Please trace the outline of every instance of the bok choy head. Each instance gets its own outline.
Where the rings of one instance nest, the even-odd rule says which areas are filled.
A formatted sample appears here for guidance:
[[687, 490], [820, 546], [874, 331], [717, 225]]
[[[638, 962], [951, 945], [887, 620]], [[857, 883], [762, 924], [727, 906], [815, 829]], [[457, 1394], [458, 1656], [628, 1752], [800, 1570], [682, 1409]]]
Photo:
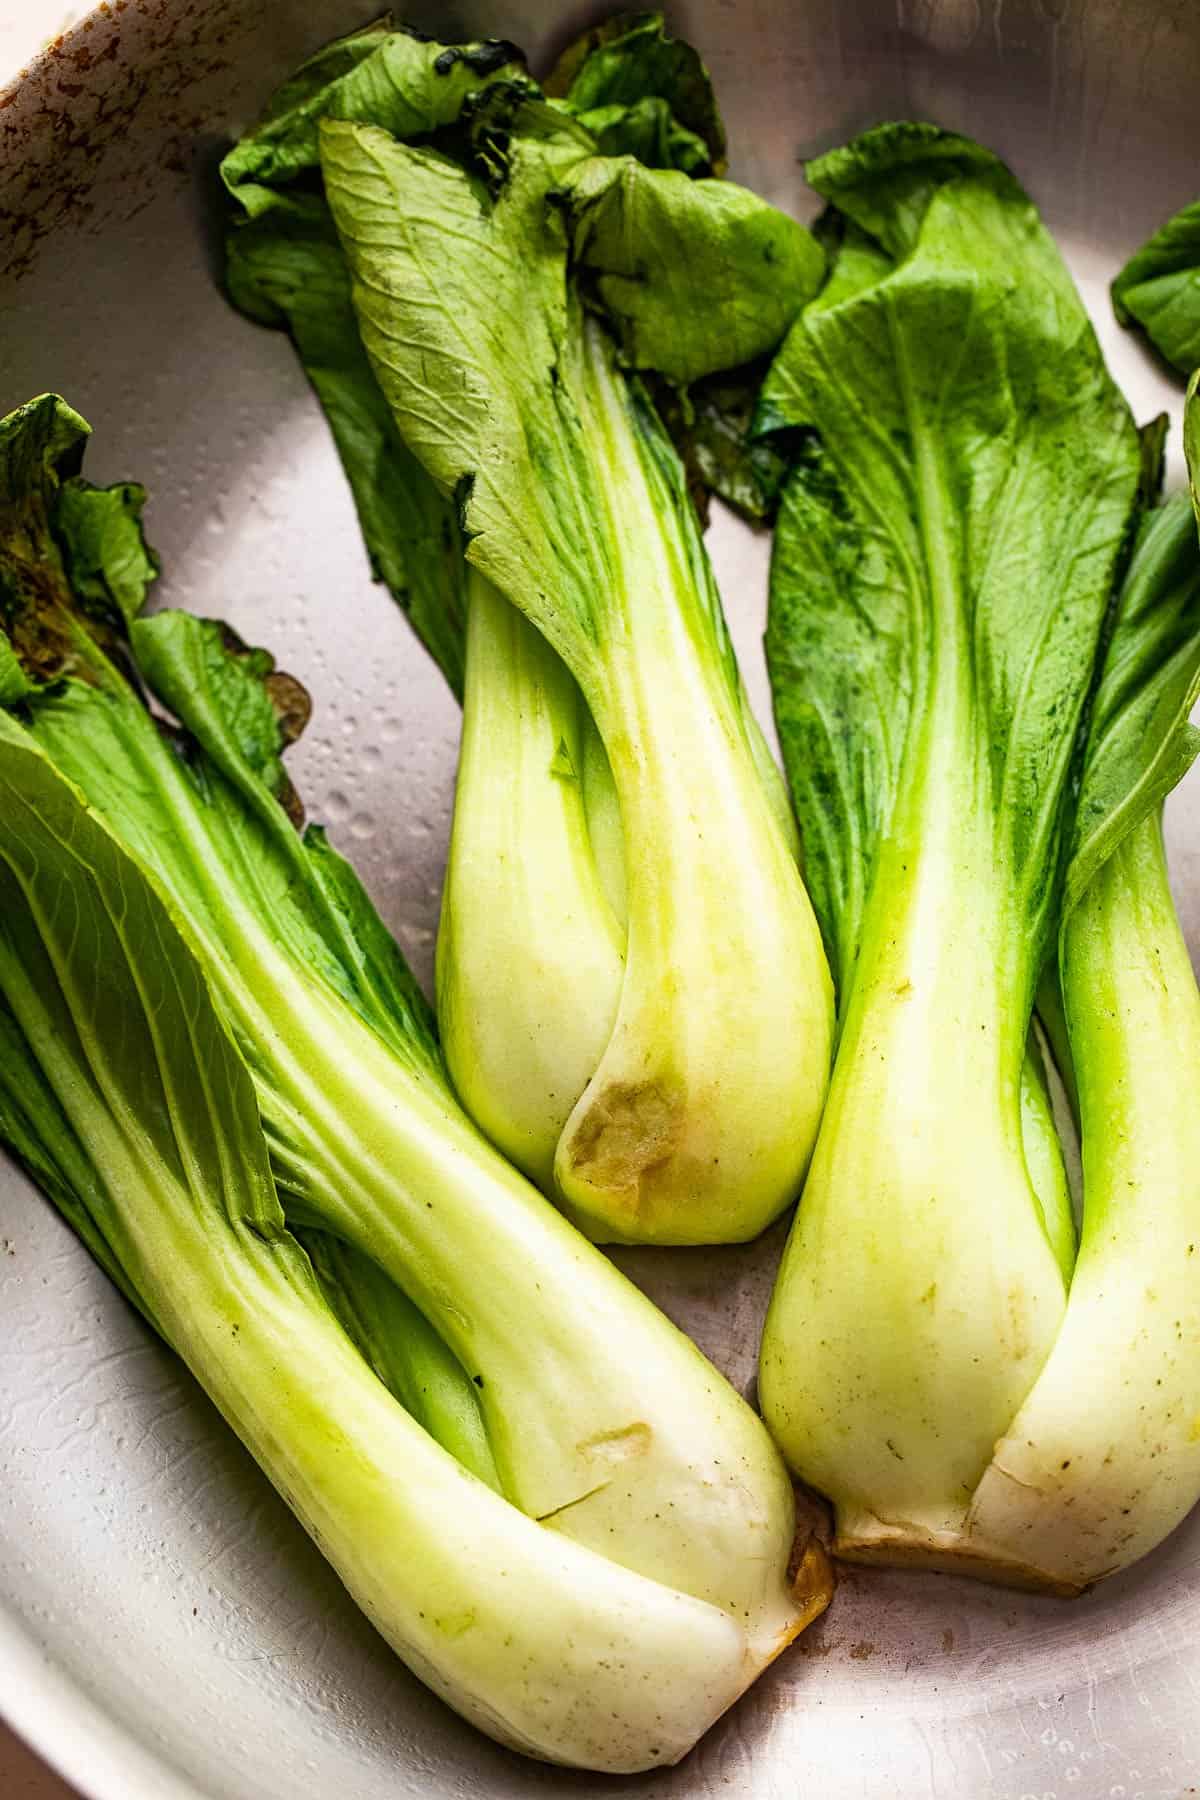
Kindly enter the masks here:
[[794, 1468], [836, 1503], [838, 1543], [848, 1554], [971, 1557], [964, 1541], [973, 1492], [1062, 1326], [1073, 1247], [1067, 1193], [1046, 1104], [1021, 1105], [1034, 991], [1056, 933], [1071, 767], [1118, 565], [1130, 529], [1139, 483], [1139, 440], [1070, 279], [1028, 198], [996, 158], [972, 143], [923, 125], [883, 126], [809, 166], [809, 179], [830, 204], [840, 243], [827, 286], [794, 325], [766, 380], [760, 420], [798, 435], [774, 541], [768, 649], [777, 720], [801, 830], [806, 874], [839, 986], [839, 1043], [828, 1108], [765, 1328], [759, 1384], [766, 1416]]
[[19, 1116], [25, 1141], [59, 1170], [59, 1199], [87, 1221], [87, 1234], [189, 1366], [390, 1644], [447, 1701], [492, 1736], [542, 1759], [625, 1771], [677, 1759], [746, 1682], [745, 1631], [726, 1611], [613, 1561], [530, 1518], [472, 1475], [387, 1393], [327, 1308], [305, 1253], [284, 1226], [250, 1076], [215, 1011], [200, 965], [151, 880], [20, 728], [0, 718], [0, 1124]]
[[[345, 82], [327, 85], [321, 171], [314, 171], [310, 112], [294, 107], [294, 146], [305, 180], [276, 163], [289, 90], [225, 163], [226, 181], [248, 217], [230, 233], [230, 290], [244, 309], [288, 326], [329, 414], [379, 568], [397, 565], [407, 529], [403, 506], [388, 504], [365, 442], [344, 428], [346, 382], [332, 399], [310, 312], [316, 290], [296, 277], [288, 221], [297, 205], [315, 211], [339, 306], [381, 284], [382, 306], [354, 334], [354, 414], [391, 419], [389, 440], [467, 551], [440, 618], [471, 616], [464, 658], [454, 666], [413, 605], [409, 614], [456, 683], [465, 664], [464, 740], [439, 949], [439, 1011], [450, 1069], [465, 1103], [498, 1143], [595, 1237], [692, 1241], [750, 1236], [787, 1202], [808, 1156], [828, 1050], [829, 1002], [815, 932], [788, 856], [787, 805], [745, 700], [678, 462], [647, 399], [616, 358], [682, 382], [771, 348], [821, 268], [820, 252], [800, 227], [736, 187], [700, 177], [719, 164], [723, 142], [703, 65], [651, 18], [585, 41], [551, 81], [562, 95], [548, 103], [520, 67], [486, 71], [451, 130], [414, 127], [448, 101], [439, 93], [403, 110]], [[400, 38], [373, 51], [414, 94], [461, 54], [448, 48], [432, 60]], [[362, 182], [379, 174], [388, 190], [374, 218]], [[636, 881], [627, 881], [632, 828], [643, 846]], [[342, 234], [340, 261], [329, 249], [329, 208]], [[655, 695], [638, 699], [614, 657]]]
[[[789, 1575], [795, 1518], [789, 1482], [760, 1422], [685, 1339], [486, 1144], [452, 1097], [424, 999], [355, 877], [314, 826], [301, 833], [281, 751], [302, 710], [295, 685], [209, 620], [138, 611], [150, 564], [140, 538], [138, 490], [90, 488], [76, 476], [86, 427], [61, 401], [47, 396], [0, 423], [0, 681], [14, 781], [40, 807], [38, 782], [54, 785], [166, 908], [249, 1077], [288, 1227], [303, 1235], [347, 1339], [440, 1440], [455, 1477], [476, 1474], [457, 1517], [477, 1559], [495, 1510], [472, 1497], [492, 1484], [506, 1520], [487, 1563], [515, 1569], [502, 1540], [510, 1529], [569, 1561], [585, 1550], [623, 1587], [627, 1575], [682, 1600], [687, 1618], [710, 1619], [705, 1719], [729, 1703], [825, 1600], [819, 1557], [801, 1545], [799, 1581]], [[570, 1696], [546, 1696], [518, 1655], [502, 1671], [490, 1730], [558, 1760], [628, 1769], [679, 1755], [703, 1725], [699, 1711], [681, 1714], [669, 1734], [648, 1736], [638, 1709], [603, 1748], [580, 1712], [580, 1737], [570, 1739]], [[2, 1116], [5, 1133], [95, 1249], [112, 1242], [43, 1130], [20, 1110], [20, 1065]], [[429, 1659], [417, 1632], [409, 1660], [476, 1718], [489, 1694], [458, 1685], [456, 1650], [443, 1665]], [[104, 1258], [186, 1356], [157, 1289], [145, 1290], [118, 1248]], [[428, 1520], [454, 1509], [431, 1476]], [[543, 1582], [525, 1562], [526, 1595], [540, 1595]], [[519, 1705], [500, 1691], [508, 1680], [526, 1697]], [[324, 1367], [324, 1339], [313, 1338], [313, 1360]], [[561, 1655], [562, 1619], [548, 1628]]]
[[[586, 309], [575, 271], [580, 262], [617, 288], [636, 277], [627, 252], [640, 241], [644, 171], [595, 158], [519, 99], [514, 123], [498, 133], [485, 112], [476, 119], [476, 166], [464, 166], [360, 124], [326, 121], [320, 140], [325, 188], [349, 263], [362, 339], [405, 441], [460, 508], [469, 562], [535, 625], [572, 674], [603, 741], [619, 804], [626, 874], [627, 940], [624, 974], [613, 1031], [557, 1142], [553, 1176], [566, 1209], [595, 1236], [629, 1241], [722, 1242], [754, 1235], [792, 1198], [807, 1161], [823, 1096], [831, 1026], [829, 987], [815, 922], [759, 768], [759, 751], [678, 459], [643, 391], [620, 367], [614, 343]], [[679, 174], [665, 212], [699, 260], [721, 265], [725, 205]], [[672, 236], [646, 240], [666, 261], [679, 262]], [[638, 302], [629, 319], [635, 345], [648, 330]], [[654, 282], [649, 248], [640, 278]]]

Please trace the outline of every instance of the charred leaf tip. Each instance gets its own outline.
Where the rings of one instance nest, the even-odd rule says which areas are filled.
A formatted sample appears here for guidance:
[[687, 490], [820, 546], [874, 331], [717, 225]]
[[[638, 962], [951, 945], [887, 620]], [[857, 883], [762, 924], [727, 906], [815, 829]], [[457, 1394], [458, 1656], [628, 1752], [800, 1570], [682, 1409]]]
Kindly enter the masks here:
[[440, 76], [448, 76], [458, 63], [462, 63], [474, 74], [485, 77], [512, 63], [525, 64], [525, 57], [520, 48], [509, 40], [490, 37], [474, 44], [447, 47], [434, 60], [433, 69]]
[[284, 747], [294, 743], [303, 733], [311, 718], [313, 707], [311, 695], [298, 679], [284, 671], [272, 671], [264, 679], [264, 690], [277, 718]]
[[264, 653], [256, 652], [226, 620], [214, 621], [222, 649], [232, 656], [239, 657], [246, 657]]

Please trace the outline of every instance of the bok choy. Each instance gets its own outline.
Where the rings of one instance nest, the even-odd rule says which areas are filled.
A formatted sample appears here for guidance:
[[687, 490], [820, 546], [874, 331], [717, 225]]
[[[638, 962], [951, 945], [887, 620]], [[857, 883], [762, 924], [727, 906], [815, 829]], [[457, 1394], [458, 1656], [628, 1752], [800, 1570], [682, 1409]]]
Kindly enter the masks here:
[[1200, 1140], [1194, 1098], [1200, 1078], [1200, 997], [1168, 885], [1161, 829], [1162, 800], [1194, 760], [1200, 740], [1187, 718], [1200, 692], [1200, 546], [1189, 502], [1179, 495], [1148, 517], [1123, 586], [1093, 706], [1065, 883], [1059, 971], [1079, 1105], [1083, 1167], [1083, 1227], [1062, 1324], [1037, 1379], [998, 1444], [972, 1499], [968, 1537], [1002, 1574], [1013, 1570], [1038, 1584], [1073, 1591], [1137, 1560], [1163, 1540], [1200, 1498], [1200, 1303], [1194, 1271], [1200, 1248]]
[[764, 1414], [794, 1469], [834, 1501], [842, 1553], [977, 1564], [971, 1509], [982, 1478], [1063, 1331], [1075, 1249], [1068, 1195], [1048, 1105], [1026, 1051], [1036, 990], [1057, 931], [1075, 749], [1139, 485], [1139, 439], [1067, 273], [1025, 193], [989, 152], [931, 126], [885, 125], [809, 166], [808, 179], [829, 203], [839, 242], [828, 285], [795, 323], [766, 380], [759, 423], [797, 434], [773, 549], [768, 650], [777, 721], [801, 828], [806, 874], [839, 986], [839, 1041], [828, 1106], [767, 1319], [759, 1375]]
[[628, 1770], [678, 1758], [745, 1683], [747, 1642], [741, 1624], [719, 1607], [627, 1567], [530, 1518], [472, 1475], [389, 1395], [336, 1322], [279, 1207], [250, 1075], [218, 1018], [200, 965], [155, 886], [32, 740], [0, 714], [0, 1130], [20, 1147], [69, 1217], [77, 1210], [88, 1237], [181, 1355], [389, 1643], [433, 1689], [489, 1734], [533, 1755], [590, 1767]]
[[[523, 72], [477, 46], [446, 49], [392, 33], [346, 41], [353, 73], [310, 64], [225, 162], [225, 179], [247, 217], [230, 235], [230, 292], [245, 311], [290, 330], [336, 434], [375, 562], [455, 686], [465, 685], [464, 738], [438, 956], [439, 1013], [448, 1063], [464, 1102], [497, 1143], [594, 1238], [692, 1243], [752, 1237], [792, 1198], [808, 1158], [827, 1075], [832, 1006], [817, 931], [793, 862], [787, 800], [742, 690], [681, 466], [629, 363], [682, 383], [769, 350], [820, 273], [822, 256], [802, 229], [733, 185], [707, 179], [724, 145], [699, 60], [646, 19], [587, 42], [567, 58], [549, 102]], [[437, 562], [441, 608], [417, 591], [433, 567], [410, 524], [415, 495], [462, 558]], [[438, 71], [476, 70], [474, 93], [448, 95]], [[320, 281], [305, 272], [319, 239]]]
[[281, 753], [305, 715], [302, 690], [212, 621], [140, 610], [153, 565], [141, 538], [139, 489], [90, 487], [78, 476], [86, 425], [50, 395], [0, 422], [0, 674], [5, 960], [0, 1129], [97, 1255], [189, 1362], [384, 1631], [419, 1674], [494, 1735], [550, 1759], [617, 1771], [675, 1759], [826, 1601], [821, 1553], [794, 1536], [791, 1486], [761, 1423], [692, 1345], [485, 1142], [452, 1097], [424, 999], [352, 872], [313, 825], [302, 833]]

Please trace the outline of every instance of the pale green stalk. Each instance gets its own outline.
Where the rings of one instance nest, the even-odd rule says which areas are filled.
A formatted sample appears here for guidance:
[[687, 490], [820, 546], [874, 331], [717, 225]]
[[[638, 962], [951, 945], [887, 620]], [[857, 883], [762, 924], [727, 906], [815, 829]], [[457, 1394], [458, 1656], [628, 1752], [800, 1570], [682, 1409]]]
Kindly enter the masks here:
[[[666, 478], [639, 442], [628, 401], [614, 380], [597, 330], [582, 336], [577, 392], [586, 397], [585, 431], [596, 448], [602, 500], [614, 522], [606, 656], [581, 679], [613, 773], [625, 838], [628, 950], [615, 1027], [558, 1145], [554, 1174], [567, 1209], [592, 1235], [629, 1241], [728, 1241], [761, 1230], [801, 1177], [819, 1116], [830, 1033], [830, 990], [815, 924], [788, 844], [761, 781], [739, 690], [712, 659], [695, 617], [678, 602], [690, 575], [671, 536], [654, 529], [655, 514], [669, 517], [672, 501]], [[645, 485], [630, 483], [626, 472], [641, 465]]]
[[1039, 1379], [1002, 1437], [973, 1499], [968, 1534], [1005, 1574], [1010, 1563], [1040, 1585], [1077, 1589], [1138, 1559], [1168, 1535], [1200, 1497], [1200, 1116], [1200, 996], [1171, 898], [1158, 816], [1151, 814], [1130, 834], [1100, 869], [1066, 923], [1063, 945], [1063, 985], [1081, 1112], [1085, 1207], [1083, 1229], [1066, 1316]]
[[1148, 515], [1123, 586], [1093, 707], [1065, 892], [1059, 964], [1065, 1030], [1077, 1084], [1083, 1172], [1083, 1230], [1063, 1325], [1036, 1383], [1000, 1441], [974, 1496], [967, 1537], [982, 1564], [1001, 1577], [1072, 1592], [1139, 1559], [1163, 1540], [1200, 1497], [1200, 1318], [1194, 1262], [1200, 1251], [1200, 1148], [1195, 1097], [1200, 1078], [1200, 997], [1170, 892], [1161, 831], [1161, 802], [1191, 763], [1200, 739], [1187, 722], [1200, 689], [1200, 556], [1191, 509], [1180, 496]]
[[[176, 613], [136, 616], [151, 567], [139, 534], [137, 489], [100, 490], [61, 479], [63, 466], [77, 466], [83, 426], [63, 403], [47, 396], [0, 425], [0, 577], [12, 635], [0, 638], [0, 694], [17, 712], [0, 714], [4, 737], [75, 784], [139, 869], [168, 900], [248, 1068], [288, 1218], [304, 1229], [335, 1234], [377, 1265], [422, 1321], [406, 1338], [437, 1337], [400, 1376], [375, 1342], [384, 1325], [371, 1289], [343, 1262], [331, 1291], [364, 1355], [442, 1440], [525, 1514], [630, 1571], [720, 1607], [742, 1633], [747, 1678], [776, 1654], [827, 1596], [817, 1556], [789, 1576], [796, 1519], [789, 1481], [760, 1421], [692, 1345], [485, 1141], [453, 1096], [420, 992], [358, 882], [315, 827], [300, 835], [281, 803], [296, 804], [282, 765], [283, 724], [301, 711], [296, 683], [210, 623]], [[41, 1153], [50, 1128], [34, 1134], [0, 1108], [0, 1126], [62, 1205], [65, 1182]], [[119, 666], [134, 673], [190, 735], [164, 734]], [[126, 612], [116, 603], [113, 581], [135, 555], [142, 563]]]
[[[469, 611], [462, 731], [454, 817], [438, 935], [438, 1017], [443, 1048], [460, 1100], [488, 1137], [545, 1192], [552, 1192], [555, 1148], [611, 1034], [623, 978], [625, 931], [610, 903], [593, 843], [596, 785], [613, 793], [603, 754], [576, 683], [539, 633], [478, 574], [468, 579]], [[602, 801], [599, 818], [613, 819], [619, 870], [620, 820]]]
[[979, 820], [978, 765], [963, 765], [960, 740], [943, 730], [945, 752], [921, 740], [915, 752], [927, 774], [910, 809], [896, 818], [878, 865], [875, 908], [868, 908], [862, 937], [873, 948], [851, 992], [822, 1131], [765, 1328], [760, 1376], [763, 1409], [780, 1443], [814, 1487], [836, 1496], [839, 1549], [854, 1550], [895, 1525], [907, 1541], [962, 1531], [978, 1477], [1054, 1341], [1066, 1301], [1063, 1274], [1049, 1240], [1023, 1145], [1020, 1085], [1030, 1007], [1029, 971], [1013, 964], [1014, 934], [994, 885], [995, 842]]
[[152, 886], [33, 747], [0, 715], [0, 1014], [7, 1080], [20, 1068], [26, 1106], [40, 1089], [40, 1109], [91, 1170], [81, 1200], [123, 1275], [388, 1642], [421, 1678], [473, 1723], [518, 1750], [578, 1767], [623, 1773], [677, 1760], [755, 1674], [743, 1624], [726, 1611], [544, 1528], [472, 1476], [387, 1394], [325, 1306], [306, 1258], [283, 1227], [249, 1077], [218, 1021], [198, 966]]

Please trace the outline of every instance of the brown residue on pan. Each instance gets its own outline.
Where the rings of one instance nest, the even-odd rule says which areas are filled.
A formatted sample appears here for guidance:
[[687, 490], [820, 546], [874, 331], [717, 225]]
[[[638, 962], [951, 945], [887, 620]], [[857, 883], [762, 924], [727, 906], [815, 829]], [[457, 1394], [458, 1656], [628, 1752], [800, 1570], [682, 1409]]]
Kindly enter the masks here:
[[[43, 239], [64, 224], [97, 232], [115, 218], [128, 218], [142, 209], [161, 182], [164, 167], [184, 178], [190, 172], [193, 147], [200, 133], [212, 124], [213, 101], [207, 85], [232, 67], [229, 52], [233, 35], [248, 37], [252, 29], [243, 16], [235, 34], [236, 5], [230, 0], [110, 0], [67, 33], [51, 41], [0, 94], [0, 275], [21, 275], [31, 266]], [[103, 201], [98, 198], [97, 177], [104, 168]]]

